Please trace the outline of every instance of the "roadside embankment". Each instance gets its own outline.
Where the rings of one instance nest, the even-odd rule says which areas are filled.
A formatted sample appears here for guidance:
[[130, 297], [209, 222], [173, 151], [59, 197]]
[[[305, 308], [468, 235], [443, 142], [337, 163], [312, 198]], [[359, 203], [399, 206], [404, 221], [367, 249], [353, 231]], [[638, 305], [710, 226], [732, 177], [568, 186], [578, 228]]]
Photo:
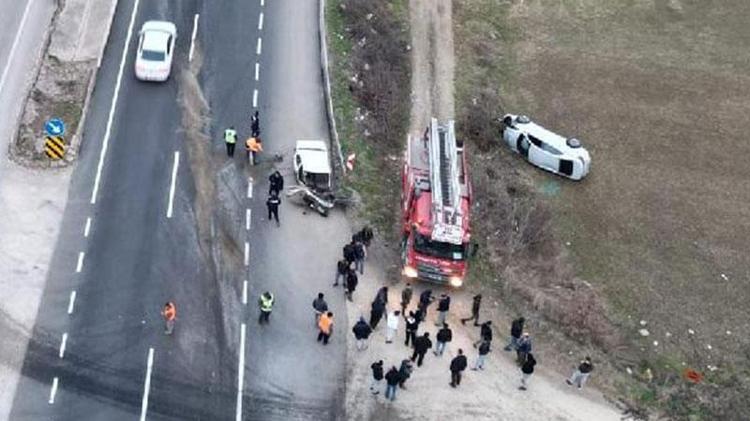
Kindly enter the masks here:
[[[22, 165], [33, 167], [65, 166], [75, 158], [82, 138], [81, 133], [86, 114], [86, 107], [95, 85], [97, 71], [108, 37], [117, 0], [62, 0], [50, 28], [47, 47], [44, 51], [39, 69], [26, 100], [26, 104], [20, 119], [17, 135], [10, 147], [11, 158]], [[66, 124], [66, 151], [64, 160], [51, 162], [44, 153], [44, 122], [53, 117], [62, 119]]]

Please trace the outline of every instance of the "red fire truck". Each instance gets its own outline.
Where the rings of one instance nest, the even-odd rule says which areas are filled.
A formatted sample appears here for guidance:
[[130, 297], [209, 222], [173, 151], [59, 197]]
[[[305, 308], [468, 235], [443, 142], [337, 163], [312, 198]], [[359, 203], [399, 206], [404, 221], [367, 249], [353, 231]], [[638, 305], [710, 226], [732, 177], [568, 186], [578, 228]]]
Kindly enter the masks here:
[[456, 140], [453, 120], [441, 125], [433, 117], [422, 138], [408, 136], [402, 176], [402, 274], [408, 278], [415, 278], [459, 287], [463, 284], [466, 273], [470, 239], [470, 224], [471, 187], [469, 182], [463, 144]]

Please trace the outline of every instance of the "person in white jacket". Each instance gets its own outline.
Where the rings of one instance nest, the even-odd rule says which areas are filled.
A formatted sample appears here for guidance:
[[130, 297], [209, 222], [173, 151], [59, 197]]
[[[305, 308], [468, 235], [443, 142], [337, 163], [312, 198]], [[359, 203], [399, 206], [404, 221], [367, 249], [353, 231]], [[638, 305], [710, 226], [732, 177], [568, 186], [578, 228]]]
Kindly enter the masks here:
[[401, 312], [397, 310], [392, 312], [388, 313], [386, 323], [387, 323], [386, 336], [386, 343], [392, 343], [394, 337], [398, 329], [399, 321]]

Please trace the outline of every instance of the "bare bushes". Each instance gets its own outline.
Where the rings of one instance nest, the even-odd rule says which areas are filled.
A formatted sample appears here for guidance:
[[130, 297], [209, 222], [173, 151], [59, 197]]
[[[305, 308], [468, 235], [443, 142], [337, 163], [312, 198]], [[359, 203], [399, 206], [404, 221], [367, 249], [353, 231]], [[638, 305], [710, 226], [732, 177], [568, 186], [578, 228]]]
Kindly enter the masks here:
[[405, 31], [402, 24], [395, 15], [391, 3], [387, 1], [347, 0], [342, 3], [341, 9], [346, 26], [347, 35], [354, 44], [351, 60], [353, 74], [349, 88], [358, 103], [371, 117], [363, 120], [363, 124], [375, 141], [371, 142], [373, 147], [390, 146], [401, 146], [402, 136], [405, 132], [408, 121], [408, 90], [410, 73]]
[[348, 114], [340, 97], [343, 89], [347, 89], [356, 109], [351, 118], [341, 122], [342, 144], [346, 153], [355, 152], [357, 156], [355, 169], [348, 177], [348, 181], [363, 197], [363, 217], [373, 223], [383, 236], [395, 244], [399, 196], [399, 159], [408, 126], [410, 71], [408, 47], [406, 41], [408, 34], [403, 19], [398, 12], [398, 1], [340, 0], [335, 12], [341, 20], [340, 33], [334, 33], [330, 36], [345, 38], [351, 50], [335, 49], [338, 44], [334, 42], [333, 59], [339, 62], [334, 69], [334, 78], [341, 81], [341, 72], [345, 73], [345, 85], [336, 84], [340, 92], [333, 94], [337, 115], [344, 116]]

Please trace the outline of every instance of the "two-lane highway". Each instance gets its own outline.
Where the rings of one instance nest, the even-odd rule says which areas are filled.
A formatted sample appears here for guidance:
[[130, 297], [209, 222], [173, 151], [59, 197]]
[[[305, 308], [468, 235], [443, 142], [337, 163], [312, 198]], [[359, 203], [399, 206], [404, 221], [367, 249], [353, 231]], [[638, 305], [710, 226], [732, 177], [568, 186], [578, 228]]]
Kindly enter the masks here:
[[[223, 2], [122, 0], [119, 4], [85, 128], [83, 144], [45, 292], [14, 404], [12, 419], [177, 419], [341, 419], [345, 370], [345, 309], [342, 293], [331, 288], [333, 266], [350, 231], [341, 214], [324, 220], [284, 201], [279, 229], [265, 219], [266, 178], [272, 166], [269, 162], [247, 170], [240, 144], [233, 164], [227, 160], [220, 134], [225, 127], [235, 124], [243, 140], [249, 130], [249, 114], [259, 108], [266, 156], [281, 152], [287, 159], [278, 166], [291, 184], [290, 155], [296, 138], [327, 138], [320, 73], [317, 2], [290, 0], [227, 1]], [[238, 198], [234, 211], [243, 218], [237, 227], [221, 227], [209, 215], [211, 231], [242, 230], [244, 242], [205, 246], [197, 190], [216, 180], [196, 180], [205, 175], [193, 170], [196, 149], [187, 147], [180, 99], [180, 72], [186, 70], [191, 49], [204, 61], [199, 80], [211, 117], [207, 163], [222, 163], [211, 170], [233, 175], [240, 184], [252, 178], [255, 196]], [[170, 20], [178, 26], [178, 39], [172, 78], [162, 85], [135, 81], [132, 70], [139, 26], [148, 19]], [[338, 322], [331, 345], [316, 344], [310, 304], [318, 291], [324, 291]], [[277, 300], [270, 326], [257, 326], [257, 296], [266, 289], [275, 292]], [[176, 301], [178, 318], [174, 336], [164, 336], [160, 310], [166, 300]], [[215, 248], [229, 258], [231, 262], [215, 261]], [[244, 342], [240, 344], [240, 326], [244, 326]]]

